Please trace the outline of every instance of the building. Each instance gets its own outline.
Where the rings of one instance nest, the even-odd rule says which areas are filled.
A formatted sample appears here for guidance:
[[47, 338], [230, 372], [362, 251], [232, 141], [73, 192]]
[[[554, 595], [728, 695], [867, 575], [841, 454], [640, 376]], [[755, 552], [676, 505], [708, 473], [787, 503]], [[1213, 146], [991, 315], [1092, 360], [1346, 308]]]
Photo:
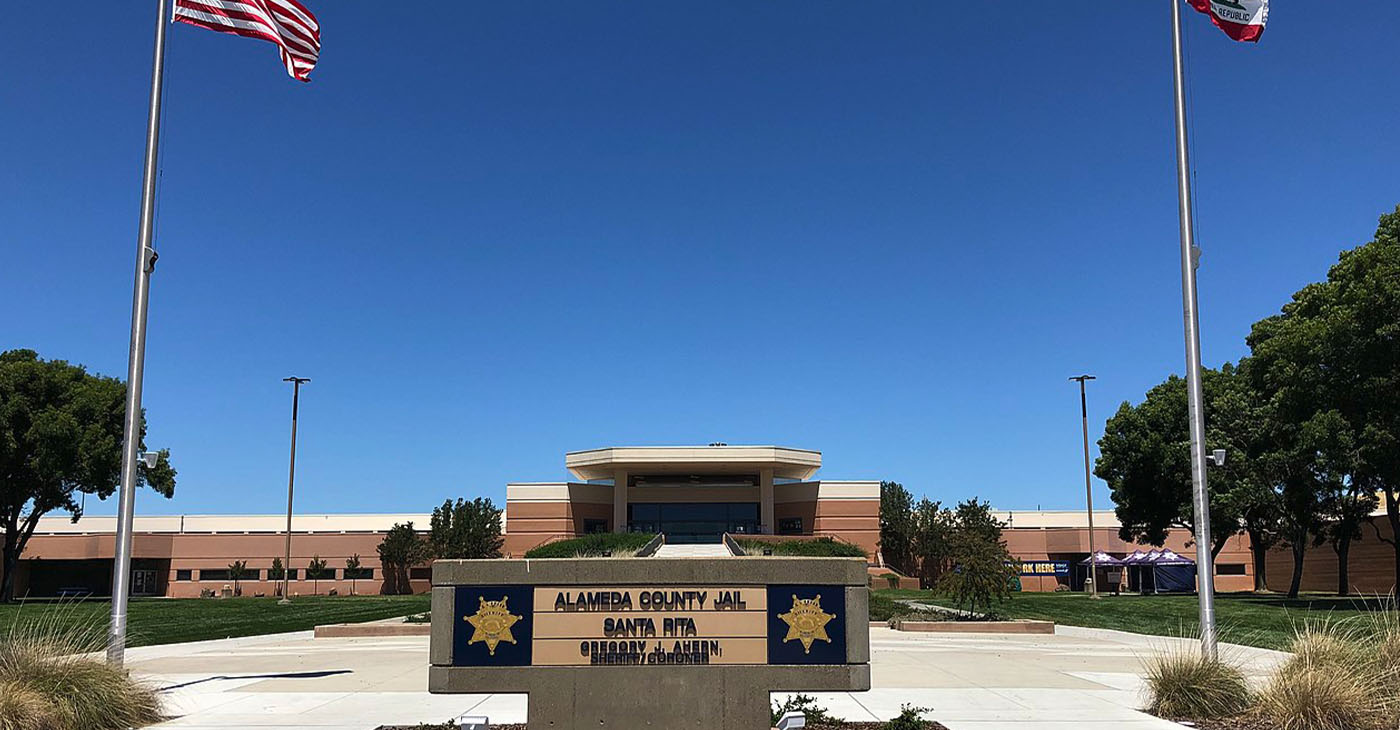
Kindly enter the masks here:
[[[567, 481], [508, 483], [503, 525], [505, 556], [518, 558], [534, 546], [595, 532], [663, 532], [670, 543], [719, 542], [722, 534], [830, 537], [860, 546], [868, 553], [873, 575], [885, 573], [879, 553], [879, 480], [818, 480], [823, 457], [819, 451], [772, 446], [615, 447], [566, 453]], [[285, 515], [137, 516], [134, 527], [131, 589], [134, 595], [192, 597], [233, 587], [230, 563], [244, 561], [247, 572], [238, 582], [243, 595], [274, 595], [279, 583], [270, 576], [273, 564], [285, 551]], [[428, 514], [297, 515], [293, 520], [291, 593], [379, 593], [384, 577], [375, 548], [394, 523], [413, 522], [417, 529], [427, 531]], [[60, 515], [42, 519], [18, 566], [17, 596], [106, 595], [110, 590], [116, 518], [88, 516], [76, 523]], [[1022, 590], [1082, 589], [1084, 574], [1075, 567], [1089, 555], [1087, 516], [1083, 511], [1012, 511], [996, 513], [1008, 526], [1003, 535], [1012, 554], [1023, 562]], [[1248, 540], [1233, 536], [1216, 561], [1218, 591], [1252, 591], [1254, 578]], [[1118, 539], [1119, 524], [1111, 511], [1095, 512], [1094, 547], [1119, 557], [1147, 547]], [[1185, 555], [1194, 554], [1189, 530], [1173, 530], [1165, 546]], [[415, 592], [429, 589], [430, 569], [422, 565], [411, 570], [410, 583]], [[318, 579], [306, 573], [312, 559], [324, 560], [327, 571]], [[1270, 585], [1288, 574], [1274, 569], [1271, 555]], [[350, 572], [345, 562], [357, 555], [361, 568]]]
[[719, 444], [706, 446], [604, 448], [566, 453], [565, 468], [574, 479], [560, 482], [507, 484], [506, 554], [517, 556], [540, 544], [594, 532], [661, 532], [669, 543], [719, 542], [723, 533], [828, 536], [861, 546], [873, 557], [878, 552], [880, 484], [878, 480], [838, 481], [813, 479], [822, 464], [822, 452], [774, 446], [731, 446]]
[[[244, 595], [274, 595], [281, 583], [269, 575], [274, 559], [283, 560], [286, 544], [286, 515], [194, 515], [186, 516], [139, 516], [134, 519], [131, 586], [132, 596], [199, 597], [202, 591], [220, 592], [235, 583], [228, 568], [235, 561], [244, 561], [248, 569], [237, 585]], [[376, 550], [386, 531], [396, 523], [413, 521], [416, 528], [427, 528], [429, 515], [420, 514], [296, 515], [293, 524], [290, 594], [295, 595], [360, 592], [378, 593], [384, 578]], [[75, 523], [62, 516], [42, 518], [22, 556], [16, 574], [16, 596], [49, 597], [57, 596], [110, 595], [115, 545], [115, 517], [87, 516]], [[414, 591], [426, 591], [430, 585], [430, 569], [418, 566], [409, 573]], [[306, 571], [313, 558], [325, 561], [327, 571], [316, 578]], [[360, 570], [348, 571], [345, 561], [359, 555]]]
[[[1060, 585], [1072, 590], [1081, 590], [1088, 572], [1078, 566], [1090, 556], [1089, 544], [1088, 513], [1084, 511], [1007, 511], [994, 514], [1007, 525], [1003, 537], [1011, 554], [1022, 562], [1021, 590], [1033, 592], [1055, 591]], [[1230, 538], [1215, 560], [1215, 587], [1218, 592], [1241, 592], [1254, 590], [1254, 574], [1250, 543], [1245, 535], [1237, 535]], [[1094, 549], [1121, 558], [1137, 550], [1149, 551], [1155, 547], [1123, 541], [1119, 536], [1120, 523], [1113, 511], [1094, 511]], [[1171, 529], [1162, 547], [1194, 559], [1195, 545], [1191, 531], [1183, 529]]]

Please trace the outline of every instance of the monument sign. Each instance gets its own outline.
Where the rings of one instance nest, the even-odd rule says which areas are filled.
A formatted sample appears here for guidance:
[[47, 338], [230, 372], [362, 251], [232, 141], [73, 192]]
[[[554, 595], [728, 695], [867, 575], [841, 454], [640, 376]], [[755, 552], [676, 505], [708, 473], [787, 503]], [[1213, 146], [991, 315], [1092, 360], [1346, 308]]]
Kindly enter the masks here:
[[770, 691], [864, 690], [869, 688], [868, 600], [865, 561], [857, 558], [734, 557], [439, 561], [434, 566], [432, 650], [429, 689], [434, 692], [528, 692], [530, 728], [691, 728], [696, 727], [767, 728]]

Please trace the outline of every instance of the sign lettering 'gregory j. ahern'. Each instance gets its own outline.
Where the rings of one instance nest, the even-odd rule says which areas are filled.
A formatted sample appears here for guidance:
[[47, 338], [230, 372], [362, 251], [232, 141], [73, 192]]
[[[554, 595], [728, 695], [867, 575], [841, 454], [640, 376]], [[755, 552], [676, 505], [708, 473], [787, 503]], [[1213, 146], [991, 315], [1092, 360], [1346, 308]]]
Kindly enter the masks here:
[[453, 666], [553, 666], [843, 664], [847, 661], [844, 586], [780, 585], [628, 586], [507, 586], [456, 586], [454, 599]]

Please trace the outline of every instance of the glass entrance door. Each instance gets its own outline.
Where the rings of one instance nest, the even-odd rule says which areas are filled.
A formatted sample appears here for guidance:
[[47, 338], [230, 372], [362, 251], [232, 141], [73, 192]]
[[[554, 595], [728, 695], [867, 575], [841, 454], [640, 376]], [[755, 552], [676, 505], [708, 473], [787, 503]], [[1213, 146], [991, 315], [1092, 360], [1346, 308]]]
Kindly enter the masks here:
[[674, 544], [719, 543], [723, 533], [750, 534], [759, 532], [759, 503], [635, 503], [628, 506], [629, 530], [635, 532], [657, 532], [666, 534], [666, 542]]
[[132, 571], [131, 595], [140, 596], [148, 596], [155, 595], [157, 590], [157, 579], [155, 570], [138, 569]]

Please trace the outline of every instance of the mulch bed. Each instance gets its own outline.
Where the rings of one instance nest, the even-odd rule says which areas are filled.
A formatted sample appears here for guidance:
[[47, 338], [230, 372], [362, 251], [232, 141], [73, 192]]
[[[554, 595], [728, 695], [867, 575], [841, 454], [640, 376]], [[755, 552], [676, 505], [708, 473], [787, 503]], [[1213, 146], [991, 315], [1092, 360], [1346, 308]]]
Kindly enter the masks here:
[[[815, 730], [878, 730], [885, 727], [885, 723], [843, 723], [839, 724], [822, 724], [822, 726], [808, 726]], [[381, 724], [378, 730], [457, 730], [452, 724]], [[491, 730], [525, 730], [524, 724], [491, 724]], [[1236, 726], [1225, 726], [1211, 726], [1211, 730], [1228, 730], [1243, 729], [1243, 724]], [[930, 722], [927, 730], [949, 730], [941, 724]]]
[[1245, 716], [1237, 716], [1229, 718], [1195, 721], [1171, 720], [1187, 727], [1194, 727], [1203, 730], [1269, 730], [1269, 726], [1261, 724], [1259, 720]]

